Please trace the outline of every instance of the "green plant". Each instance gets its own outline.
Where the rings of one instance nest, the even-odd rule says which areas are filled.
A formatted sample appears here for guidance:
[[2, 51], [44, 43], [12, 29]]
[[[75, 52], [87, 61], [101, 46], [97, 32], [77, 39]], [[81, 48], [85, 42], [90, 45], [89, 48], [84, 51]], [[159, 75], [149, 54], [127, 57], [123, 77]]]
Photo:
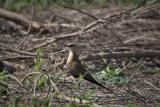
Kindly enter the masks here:
[[[52, 95], [55, 94], [53, 95], [58, 95], [56, 94], [60, 92], [59, 91], [53, 81], [51, 76], [47, 74], [39, 72], [33, 72], [28, 74], [22, 79], [22, 83], [25, 84], [23, 83], [29, 79], [31, 79], [33, 81], [33, 85], [32, 83], [28, 85], [30, 85], [32, 87], [33, 95], [31, 99], [31, 103], [32, 102], [30, 106], [33, 107], [50, 107], [52, 99]], [[36, 78], [30, 78], [28, 77], [32, 77], [33, 76]], [[45, 93], [45, 97], [44, 95]]]
[[[80, 89], [81, 89], [81, 82], [84, 80], [83, 75], [79, 75], [81, 76], [77, 79], [79, 80], [75, 82], [77, 83], [74, 85], [74, 90], [75, 98], [78, 98], [81, 103], [83, 101], [81, 100], [86, 100], [90, 103], [85, 104], [85, 106], [83, 105], [85, 107], [90, 107], [91, 103], [92, 105], [92, 100], [91, 100], [94, 93], [94, 91], [93, 90], [89, 90], [89, 89], [85, 91], [82, 92]], [[76, 106], [76, 104], [72, 104], [71, 102], [71, 106], [69, 103], [68, 107], [72, 106], [71, 107], [74, 105], [76, 107], [78, 107], [78, 103]]]
[[104, 83], [106, 85], [112, 85], [113, 84], [122, 85], [126, 83], [127, 83], [128, 79], [124, 77], [124, 75], [121, 69], [119, 68], [115, 68], [107, 67], [101, 71], [97, 73], [96, 72], [96, 77], [102, 82], [100, 83]]
[[156, 107], [160, 107], [160, 103], [158, 103], [157, 102]]
[[15, 96], [13, 97], [12, 98], [12, 99], [9, 105], [9, 107], [17, 107], [18, 105], [18, 101], [19, 103], [20, 97], [19, 96]]
[[25, 7], [29, 7], [33, 5], [37, 5], [46, 6], [49, 4], [49, 0], [6, 0], [5, 4], [4, 2], [4, 7], [10, 10], [17, 11], [15, 10], [19, 10]]
[[7, 75], [9, 74], [4, 70], [5, 71], [0, 72], [0, 97], [4, 95], [7, 95], [8, 90], [8, 86], [9, 78]]
[[[144, 1], [146, 0], [114, 0], [115, 1], [111, 0], [5, 0], [7, 1], [3, 1], [0, 5], [4, 5], [5, 8], [9, 9], [14, 11], [19, 10], [26, 7], [31, 7], [33, 5], [40, 5], [42, 7], [46, 7], [50, 5], [55, 5], [57, 3], [70, 6], [81, 8], [102, 8], [107, 7], [112, 1], [112, 3], [115, 2], [115, 4], [124, 5], [132, 4], [136, 4], [136, 5], [143, 2]], [[150, 0], [147, 0], [148, 1]]]
[[[43, 53], [42, 49], [38, 49], [37, 51], [37, 55], [35, 59], [35, 63], [34, 72], [28, 74], [22, 79], [22, 83], [27, 82], [27, 85], [31, 88], [29, 89], [33, 89], [30, 91], [33, 91], [33, 96], [31, 100], [32, 100], [31, 106], [34, 107], [49, 107], [52, 93], [54, 94], [59, 92], [59, 91], [53, 81], [53, 79], [51, 75], [46, 73], [41, 72], [43, 61]], [[45, 92], [45, 97], [44, 95]]]
[[[22, 82], [23, 85], [24, 81], [26, 82], [27, 86], [29, 86], [34, 87], [30, 89], [33, 89], [34, 95], [35, 97], [37, 89], [40, 93], [41, 92], [45, 91], [46, 87], [51, 84], [50, 83], [50, 81], [49, 83], [50, 79], [49, 76], [47, 74], [41, 73], [41, 71], [43, 63], [43, 53], [42, 49], [37, 49], [37, 53], [36, 51], [37, 54], [35, 60], [34, 72], [31, 73], [26, 75], [23, 79]], [[27, 78], [30, 77], [32, 78]]]
[[[65, 106], [67, 107], [93, 107], [93, 105], [89, 104], [81, 104], [83, 105], [72, 103], [70, 103]], [[60, 107], [60, 106], [59, 105], [59, 107]]]
[[111, 78], [121, 76], [122, 72], [119, 68], [114, 68], [108, 67], [101, 71], [101, 74], [105, 76], [104, 77], [111, 79]]
[[35, 71], [38, 72], [40, 71], [43, 63], [43, 53], [42, 49], [38, 48], [40, 49], [37, 49], [37, 52], [35, 53], [37, 53], [35, 61]]
[[[49, 78], [50, 77], [46, 76], [42, 73], [40, 73], [40, 74], [36, 76], [34, 83], [35, 83], [34, 88], [34, 95], [37, 88], [40, 92], [42, 92], [46, 89], [47, 85], [50, 85]], [[35, 61], [35, 70], [36, 72], [40, 72], [42, 67], [43, 61], [43, 53], [42, 49], [38, 48], [40, 49], [37, 49], [37, 55]]]
[[78, 98], [81, 102], [83, 100], [80, 94], [81, 83], [84, 79], [83, 80], [83, 75], [79, 75], [81, 76], [77, 79], [79, 80], [75, 82], [77, 83], [74, 85], [75, 92], [74, 93], [76, 94], [76, 98]]
[[127, 107], [136, 107], [136, 105], [130, 101], [129, 101], [127, 105]]
[[31, 106], [34, 107], [50, 107], [50, 102], [48, 98], [46, 99], [47, 98], [43, 99], [39, 99], [35, 97], [32, 98], [32, 102]]

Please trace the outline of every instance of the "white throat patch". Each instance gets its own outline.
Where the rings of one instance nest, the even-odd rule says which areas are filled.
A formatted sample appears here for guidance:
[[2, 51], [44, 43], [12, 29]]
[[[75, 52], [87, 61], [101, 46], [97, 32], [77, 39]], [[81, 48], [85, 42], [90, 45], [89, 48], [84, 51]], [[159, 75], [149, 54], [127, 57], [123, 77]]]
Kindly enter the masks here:
[[72, 51], [72, 50], [69, 49], [69, 54], [66, 64], [66, 66], [71, 63], [72, 59], [73, 61], [73, 55], [74, 55]]

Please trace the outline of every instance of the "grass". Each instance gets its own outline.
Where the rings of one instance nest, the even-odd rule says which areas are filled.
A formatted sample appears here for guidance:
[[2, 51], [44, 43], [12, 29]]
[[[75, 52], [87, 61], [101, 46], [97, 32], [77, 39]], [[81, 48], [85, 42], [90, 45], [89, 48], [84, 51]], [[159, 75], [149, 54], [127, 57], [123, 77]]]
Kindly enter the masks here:
[[[50, 107], [52, 104], [54, 99], [53, 98], [57, 97], [59, 95], [63, 95], [63, 92], [60, 92], [55, 83], [54, 82], [54, 76], [56, 75], [51, 75], [47, 72], [48, 73], [43, 73], [42, 69], [43, 61], [44, 63], [42, 56], [43, 58], [43, 53], [42, 49], [38, 49], [37, 51], [37, 55], [35, 59], [35, 65], [32, 72], [28, 74], [22, 79], [21, 84], [26, 87], [25, 90], [29, 94], [28, 98], [29, 100], [25, 102], [23, 98], [25, 97], [23, 96], [19, 96], [17, 93], [16, 96], [13, 97], [12, 96], [10, 101], [6, 107], [29, 107], [27, 106], [36, 107]], [[74, 87], [72, 91], [73, 96], [71, 97], [79, 99], [79, 101], [86, 100], [90, 102], [89, 104], [85, 104], [85, 106], [83, 107], [91, 107], [92, 103], [93, 102], [91, 100], [92, 96], [94, 93], [94, 91], [88, 90], [82, 93], [80, 90], [81, 90], [81, 83], [83, 80], [83, 76], [81, 76], [73, 87]], [[0, 75], [0, 81], [6, 82], [5, 84], [1, 85], [0, 86], [1, 91], [4, 88], [5, 93], [3, 92], [6, 96], [7, 95], [8, 85], [7, 80], [8, 80], [5, 75], [6, 75], [3, 71]], [[76, 102], [70, 102], [65, 105], [68, 107], [78, 107], [79, 103], [78, 105]], [[19, 80], [15, 77], [11, 77], [17, 79], [18, 82]], [[2, 89], [2, 85], [3, 87]], [[62, 105], [64, 105], [63, 103]], [[61, 106], [61, 103], [60, 104]]]
[[5, 71], [6, 70], [0, 72], [0, 99], [2, 95], [3, 96], [6, 96], [8, 92], [8, 87], [9, 77], [7, 75], [9, 74]]
[[[49, 73], [43, 73], [42, 70], [42, 66], [44, 62], [43, 57], [43, 51], [42, 49], [38, 49], [37, 51], [37, 55], [35, 59], [35, 64], [32, 72], [31, 73], [26, 75], [22, 80], [23, 87], [24, 85], [30, 89], [25, 91], [31, 91], [28, 93], [31, 93], [28, 103], [26, 102], [23, 103], [23, 96], [19, 96], [18, 93], [16, 96], [12, 97], [10, 101], [7, 106], [10, 107], [19, 107], [17, 106], [24, 107], [30, 106], [35, 107], [50, 107], [52, 103], [53, 99], [53, 97], [57, 97], [57, 96], [65, 93], [59, 91], [59, 90], [54, 82], [54, 75], [50, 75]], [[80, 99], [79, 100], [81, 103], [83, 99], [89, 102], [87, 104], [81, 104], [81, 106], [83, 105], [83, 107], [92, 107], [93, 99], [93, 95], [95, 95], [95, 91], [90, 89], [88, 89], [82, 92], [81, 87], [81, 83], [83, 80], [83, 76], [80, 76], [79, 78], [73, 86], [72, 93], [72, 98]], [[115, 69], [107, 68], [105, 72], [106, 72], [106, 74], [102, 73], [104, 75], [111, 78], [112, 77], [118, 76], [120, 74], [120, 70], [119, 69]], [[68, 107], [79, 107], [80, 105], [78, 103], [74, 102], [70, 102], [65, 105]], [[47, 95], [45, 94], [44, 96], [44, 93], [48, 93]], [[4, 79], [3, 79], [3, 80], [7, 81]], [[6, 89], [7, 91], [7, 86]], [[62, 105], [64, 105], [63, 103]]]
[[[33, 72], [30, 72], [32, 73], [26, 75], [22, 81], [23, 85], [29, 88], [29, 91], [27, 88], [27, 93], [31, 93], [28, 99], [29, 99], [29, 102], [23, 102], [23, 96], [19, 96], [17, 93], [15, 97], [11, 97], [11, 100], [6, 107], [29, 107], [27, 106], [36, 107], [51, 107], [51, 106], [55, 100], [56, 99], [53, 99], [58, 97], [58, 95], [66, 94], [64, 93], [59, 91], [59, 90], [56, 85], [56, 81], [58, 81], [59, 80], [54, 80], [54, 76], [56, 75], [50, 75], [50, 73], [49, 72], [43, 73], [42, 70], [42, 66], [44, 62], [43, 59], [43, 51], [40, 49], [37, 50], [37, 55], [35, 61], [35, 67], [33, 68]], [[82, 90], [81, 85], [82, 80], [83, 82], [83, 76], [80, 76], [80, 77], [73, 86], [75, 88], [69, 90], [71, 90], [72, 91], [71, 96], [71, 98], [75, 98], [79, 99], [79, 101], [85, 100], [89, 102], [90, 103], [85, 104], [81, 104], [74, 102], [71, 101], [65, 104], [59, 102], [59, 105], [69, 107], [78, 107], [83, 105], [83, 107], [92, 107], [93, 101], [93, 96], [95, 95], [95, 91], [93, 90], [88, 89], [86, 90]], [[125, 84], [128, 79], [124, 77], [124, 76], [121, 69], [120, 68], [106, 67], [105, 69], [100, 72], [99, 71], [98, 77], [103, 81], [107, 81], [112, 84]], [[143, 66], [143, 62], [141, 65], [141, 60], [140, 60], [135, 67], [135, 71], [132, 73], [140, 71], [142, 66]], [[1, 80], [1, 81], [5, 81], [7, 85], [8, 78], [7, 80], [6, 75], [3, 71], [1, 75], [0, 73]], [[128, 102], [127, 107], [136, 107], [135, 103], [133, 102]], [[48, 93], [48, 95], [44, 95], [44, 93]], [[5, 90], [8, 90], [8, 87], [6, 87]], [[93, 67], [94, 69], [94, 66], [90, 66], [91, 68]], [[159, 107], [159, 104], [157, 104], [157, 107]], [[26, 81], [29, 81], [27, 84]]]
[[136, 107], [136, 105], [130, 101], [129, 101], [127, 105], [127, 107]]
[[[4, 7], [11, 10], [15, 11], [19, 10], [23, 8], [31, 7], [33, 5], [40, 5], [42, 7], [46, 7], [54, 5], [58, 3], [59, 4], [61, 4], [71, 6], [78, 8], [104, 8], [110, 5], [111, 1], [112, 0], [7, 0], [4, 2], [0, 2], [2, 6], [3, 3], [3, 7]], [[114, 3], [115, 4], [119, 5], [123, 5], [136, 4], [136, 5], [143, 2], [145, 0], [115, 0]], [[112, 2], [113, 4], [113, 1]]]

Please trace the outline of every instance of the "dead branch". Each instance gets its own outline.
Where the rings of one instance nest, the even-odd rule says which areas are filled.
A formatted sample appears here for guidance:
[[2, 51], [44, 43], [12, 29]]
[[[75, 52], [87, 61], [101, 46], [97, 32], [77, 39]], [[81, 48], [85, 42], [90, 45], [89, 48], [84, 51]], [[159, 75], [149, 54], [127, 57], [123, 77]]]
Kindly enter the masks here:
[[[29, 28], [30, 24], [31, 21], [26, 18], [23, 16], [17, 13], [12, 12], [4, 9], [0, 8], [0, 17], [5, 18], [3, 19], [9, 20], [16, 23], [17, 24], [21, 25], [22, 26], [27, 29]], [[39, 30], [41, 27], [42, 26], [38, 23], [34, 21], [32, 23], [32, 30]]]
[[32, 27], [33, 22], [35, 14], [34, 13], [34, 5], [33, 0], [32, 1], [32, 16], [29, 27], [28, 26], [28, 30], [27, 35], [31, 33]]
[[58, 27], [61, 26], [59, 27], [70, 28], [75, 28], [82, 29], [83, 27], [73, 24], [62, 23], [58, 24], [60, 23], [47, 23], [49, 24], [44, 24], [44, 27], [49, 27], [47, 28], [52, 27]]
[[23, 60], [24, 58], [24, 60], [28, 59], [32, 59], [36, 57], [34, 56], [24, 56], [21, 55], [17, 56], [10, 56], [0, 57], [0, 61], [11, 60], [19, 59]]
[[145, 83], [150, 86], [154, 88], [155, 90], [160, 91], [160, 88], [157, 87], [150, 82], [145, 80], [144, 79], [144, 83]]
[[144, 38], [150, 35], [143, 35], [143, 36], [132, 38], [128, 40], [124, 41], [125, 44], [135, 41], [139, 39], [140, 39]]
[[[58, 95], [57, 97], [60, 99], [62, 99], [72, 102], [78, 103], [83, 103], [80, 105], [84, 105], [90, 103], [90, 102], [86, 100], [82, 100], [82, 102], [80, 100], [76, 98], [69, 97], [64, 95]], [[92, 106], [95, 107], [100, 107], [102, 106], [95, 104], [97, 103], [92, 103]]]
[[102, 55], [104, 59], [105, 57], [105, 59], [112, 58], [133, 58], [131, 57], [140, 58], [144, 58], [148, 57], [152, 58], [156, 57], [160, 57], [160, 51], [145, 51], [143, 52], [123, 52], [125, 53], [119, 52], [107, 53], [103, 53], [93, 54], [82, 57], [80, 58], [83, 60], [91, 60], [95, 59], [93, 60], [100, 59], [101, 59]]
[[[123, 12], [117, 15], [113, 14], [115, 15], [111, 15], [100, 19], [98, 19], [95, 21], [94, 21], [86, 26], [86, 27], [83, 28], [85, 29], [79, 30], [79, 31], [68, 34], [64, 34], [56, 37], [52, 37], [47, 39], [42, 43], [38, 45], [37, 45], [32, 48], [27, 49], [27, 51], [29, 51], [37, 49], [37, 48], [45, 46], [53, 42], [63, 39], [70, 37], [78, 36], [78, 35], [91, 32], [97, 29], [102, 26], [106, 26], [108, 21], [109, 23], [112, 19], [114, 23], [116, 20], [117, 22], [117, 18], [120, 19], [122, 19], [127, 18], [132, 16], [132, 18], [135, 14], [135, 16], [140, 13], [143, 9], [143, 12], [146, 8], [147, 9], [146, 12], [149, 9], [158, 8], [160, 7], [160, 3], [156, 3], [158, 4], [153, 4], [147, 7], [147, 5], [145, 8], [141, 9], [143, 7], [141, 7], [134, 9], [130, 9], [129, 11]], [[116, 35], [116, 37], [119, 41], [120, 40], [122, 39], [117, 36], [119, 35]], [[123, 41], [121, 41], [121, 44], [123, 44]]]
[[22, 55], [35, 56], [36, 56], [36, 53], [26, 52], [27, 51], [16, 50], [9, 48], [2, 48], [4, 49], [0, 48], [0, 50], [12, 52], [18, 53]]
[[64, 39], [68, 37], [71, 37], [82, 34], [84, 32], [80, 31], [78, 32], [73, 32], [75, 33], [61, 35], [56, 37], [48, 38], [48, 40], [42, 43], [31, 48], [27, 49], [27, 51], [35, 50], [36, 49], [47, 45], [51, 43], [59, 40]]

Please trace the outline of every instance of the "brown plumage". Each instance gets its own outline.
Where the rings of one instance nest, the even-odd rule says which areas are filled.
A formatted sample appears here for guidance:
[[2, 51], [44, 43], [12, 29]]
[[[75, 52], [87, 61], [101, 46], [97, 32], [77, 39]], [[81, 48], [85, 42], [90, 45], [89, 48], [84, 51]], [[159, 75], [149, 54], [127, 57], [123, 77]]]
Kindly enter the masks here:
[[67, 46], [69, 51], [69, 55], [66, 63], [66, 66], [69, 70], [71, 74], [72, 75], [76, 78], [77, 78], [81, 75], [83, 75], [83, 77], [84, 79], [93, 83], [106, 89], [113, 93], [113, 91], [99, 83], [92, 77], [89, 73], [82, 65], [78, 57], [75, 52], [74, 48], [74, 44], [67, 44], [69, 45], [65, 45]]

